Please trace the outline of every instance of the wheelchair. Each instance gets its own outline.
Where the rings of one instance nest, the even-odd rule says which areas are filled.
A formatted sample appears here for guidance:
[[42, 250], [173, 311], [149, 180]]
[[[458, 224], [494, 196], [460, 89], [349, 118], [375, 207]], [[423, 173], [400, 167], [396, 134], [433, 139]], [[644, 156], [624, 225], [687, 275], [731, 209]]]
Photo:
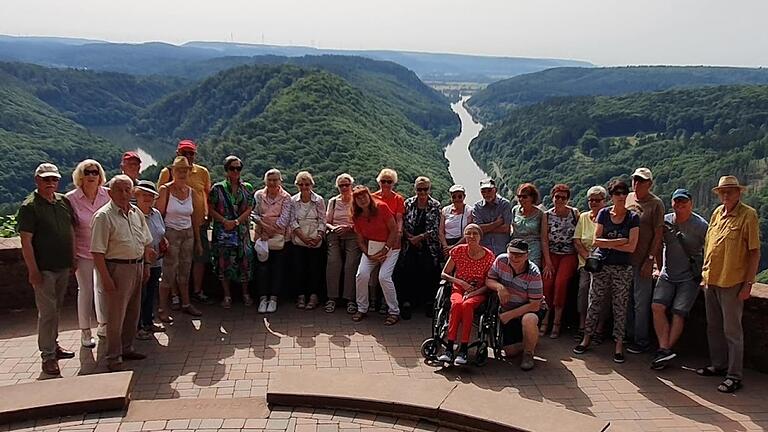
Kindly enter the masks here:
[[[493, 350], [494, 355], [497, 359], [501, 354], [501, 346], [500, 342], [501, 332], [498, 315], [499, 309], [498, 297], [491, 291], [483, 304], [475, 310], [475, 316], [473, 322], [473, 332], [476, 332], [477, 338], [469, 343], [468, 348], [474, 350], [473, 365], [482, 366], [486, 364], [489, 357], [489, 350]], [[447, 339], [448, 323], [451, 305], [450, 298], [452, 285], [443, 279], [440, 284], [435, 297], [433, 316], [431, 326], [431, 336], [422, 341], [421, 350], [422, 355], [428, 362], [436, 362], [441, 350], [448, 347]]]

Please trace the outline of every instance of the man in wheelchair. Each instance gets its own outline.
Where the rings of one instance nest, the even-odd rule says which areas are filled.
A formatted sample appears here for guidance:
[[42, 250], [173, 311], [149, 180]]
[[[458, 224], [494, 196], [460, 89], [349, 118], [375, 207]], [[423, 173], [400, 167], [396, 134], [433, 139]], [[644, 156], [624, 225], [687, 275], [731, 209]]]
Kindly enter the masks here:
[[543, 287], [540, 269], [533, 263], [528, 260], [528, 245], [524, 240], [514, 239], [507, 245], [507, 253], [500, 254], [495, 260], [489, 272], [485, 283], [488, 288], [498, 294], [500, 306], [499, 315], [504, 351], [507, 358], [523, 353], [522, 360], [520, 366], [522, 370], [528, 371], [534, 368], [534, 354], [539, 336], [538, 326], [546, 311], [546, 305], [543, 294]]

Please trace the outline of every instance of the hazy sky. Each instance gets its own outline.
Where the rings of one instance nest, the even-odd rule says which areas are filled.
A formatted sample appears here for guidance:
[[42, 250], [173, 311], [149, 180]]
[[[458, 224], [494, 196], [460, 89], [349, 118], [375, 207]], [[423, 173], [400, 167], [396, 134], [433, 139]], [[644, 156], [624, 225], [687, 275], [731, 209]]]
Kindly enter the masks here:
[[583, 59], [602, 65], [627, 64], [695, 64], [768, 66], [768, 0], [480, 0], [457, 1], [453, 0], [340, 0], [332, 1], [278, 0], [274, 1], [236, 0], [203, 1], [195, 0], [0, 0], [0, 33], [14, 35], [70, 36], [129, 42], [165, 41], [177, 44], [192, 40], [207, 40], [313, 46], [322, 48], [407, 50], [492, 55]]

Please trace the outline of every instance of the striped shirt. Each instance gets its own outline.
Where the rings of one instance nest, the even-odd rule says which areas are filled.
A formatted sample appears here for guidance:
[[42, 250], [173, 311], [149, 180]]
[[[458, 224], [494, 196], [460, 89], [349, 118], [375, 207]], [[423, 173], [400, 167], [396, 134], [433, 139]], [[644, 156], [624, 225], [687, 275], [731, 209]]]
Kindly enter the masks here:
[[544, 305], [543, 286], [541, 274], [539, 269], [533, 262], [528, 261], [527, 269], [523, 273], [515, 274], [513, 269], [509, 261], [507, 253], [503, 253], [496, 258], [488, 274], [488, 278], [496, 281], [502, 284], [504, 288], [511, 296], [511, 301], [501, 305], [502, 311], [509, 311], [533, 301], [542, 300], [542, 309]]

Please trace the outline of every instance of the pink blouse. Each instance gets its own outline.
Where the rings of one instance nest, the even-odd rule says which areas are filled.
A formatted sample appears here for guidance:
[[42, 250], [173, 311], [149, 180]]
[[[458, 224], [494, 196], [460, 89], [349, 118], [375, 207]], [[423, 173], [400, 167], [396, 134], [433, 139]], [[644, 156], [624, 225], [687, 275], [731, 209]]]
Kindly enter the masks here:
[[100, 208], [111, 201], [107, 189], [99, 186], [95, 199], [92, 204], [80, 187], [67, 193], [66, 196], [70, 203], [74, 211], [76, 219], [75, 236], [76, 254], [78, 258], [89, 259], [93, 259], [90, 249], [91, 243], [91, 226], [94, 213]]

